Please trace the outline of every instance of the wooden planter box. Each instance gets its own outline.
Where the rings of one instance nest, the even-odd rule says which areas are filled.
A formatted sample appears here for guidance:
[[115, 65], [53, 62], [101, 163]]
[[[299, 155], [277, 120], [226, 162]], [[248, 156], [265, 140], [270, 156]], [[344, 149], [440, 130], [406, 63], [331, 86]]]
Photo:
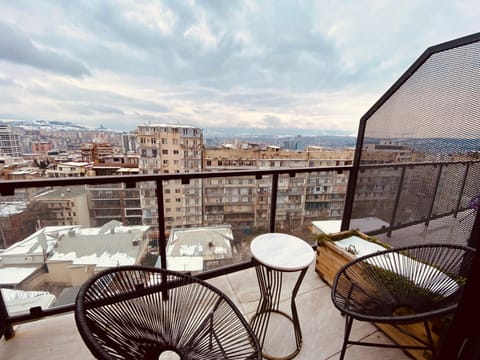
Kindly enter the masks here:
[[[335, 276], [342, 266], [355, 258], [355, 255], [340, 247], [335, 245], [335, 241], [351, 237], [356, 236], [366, 241], [371, 241], [375, 239], [357, 231], [348, 231], [329, 235], [322, 235], [322, 239], [319, 240], [316, 253], [317, 253], [315, 270], [322, 280], [331, 286]], [[422, 346], [422, 344], [391, 325], [385, 324], [375, 323], [375, 325], [394, 341], [398, 344], [409, 345], [418, 345]], [[429, 322], [432, 335], [435, 345], [438, 348], [440, 340], [445, 330], [445, 326], [441, 319], [435, 319]], [[404, 330], [418, 338], [427, 341], [427, 337], [423, 323], [416, 323], [401, 326]], [[406, 350], [414, 359], [427, 360], [432, 358], [431, 351], [408, 349]]]

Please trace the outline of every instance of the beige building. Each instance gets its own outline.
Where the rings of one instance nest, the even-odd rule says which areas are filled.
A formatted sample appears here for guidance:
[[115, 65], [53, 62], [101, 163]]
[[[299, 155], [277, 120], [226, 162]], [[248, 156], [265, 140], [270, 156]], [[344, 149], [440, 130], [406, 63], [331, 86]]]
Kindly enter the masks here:
[[51, 177], [79, 177], [86, 176], [89, 169], [94, 165], [90, 162], [74, 161], [68, 161], [64, 162], [57, 163], [54, 168], [50, 168], [46, 170], [46, 176]]
[[[335, 218], [339, 218], [342, 214], [348, 179], [348, 173], [334, 170], [320, 173], [305, 173], [294, 176], [284, 175], [279, 177], [277, 197], [276, 228], [287, 230], [301, 226], [312, 220]], [[253, 177], [239, 177], [237, 178], [213, 178], [204, 180], [204, 225], [219, 224], [230, 224], [235, 228], [268, 228], [272, 186], [271, 177], [257, 179]], [[205, 171], [217, 171], [317, 167], [346, 166], [353, 164], [353, 150], [325, 150], [314, 146], [304, 151], [289, 151], [273, 147], [254, 147], [250, 145], [237, 149], [229, 145], [218, 149], [205, 149], [203, 162]]]
[[[158, 174], [200, 172], [202, 168], [201, 160], [203, 144], [203, 134], [202, 129], [189, 126], [165, 124], [138, 125], [136, 132], [138, 151], [140, 155], [139, 164], [140, 174]], [[181, 184], [181, 180], [171, 181], [164, 185], [164, 214], [166, 231], [175, 228], [200, 226], [202, 222], [202, 188], [201, 179], [192, 180], [189, 184]], [[155, 184], [145, 183], [141, 185], [141, 197], [143, 213], [143, 224], [156, 226], [158, 217], [157, 208], [157, 200], [155, 192]]]
[[84, 186], [77, 186], [68, 188], [50, 189], [36, 196], [34, 200], [46, 204], [48, 208], [49, 214], [42, 222], [39, 227], [50, 226], [73, 225], [80, 225], [88, 227], [91, 225], [87, 198], [87, 193]]

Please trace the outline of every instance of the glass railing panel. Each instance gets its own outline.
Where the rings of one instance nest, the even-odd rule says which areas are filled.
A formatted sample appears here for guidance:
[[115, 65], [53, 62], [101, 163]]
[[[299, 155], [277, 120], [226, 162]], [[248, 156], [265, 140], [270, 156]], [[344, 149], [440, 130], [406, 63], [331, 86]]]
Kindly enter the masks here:
[[373, 168], [361, 168], [358, 176], [354, 201], [353, 205], [352, 216], [350, 227], [355, 227], [365, 232], [369, 232], [390, 227], [394, 213], [397, 196], [401, 182], [402, 167], [375, 167]]
[[338, 228], [339, 230], [345, 204], [345, 199], [348, 181], [348, 171], [317, 171], [315, 172], [309, 172], [293, 174], [283, 174], [279, 176], [279, 182], [277, 196], [277, 204], [275, 220], [275, 231], [292, 234], [301, 238], [313, 245], [316, 243], [316, 232], [315, 227], [317, 222], [328, 221], [334, 220], [338, 222]]
[[[299, 236], [313, 245], [315, 240], [311, 224], [316, 221], [334, 219], [340, 222], [343, 210], [348, 176], [348, 171], [290, 172], [286, 174], [261, 173], [245, 176], [216, 174], [198, 178], [179, 175], [177, 179], [145, 181], [140, 178], [114, 178], [111, 183], [103, 184], [101, 179], [85, 179], [91, 184], [75, 181], [81, 185], [16, 188], [14, 196], [1, 196], [2, 208], [16, 201], [26, 204], [15, 226], [2, 220], [1, 239], [4, 249], [16, 243], [32, 240], [32, 244], [5, 251], [1, 254], [2, 287], [22, 290], [46, 292], [54, 296], [55, 301], [41, 306], [71, 305], [80, 286], [93, 274], [111, 266], [138, 264], [149, 266], [165, 266], [173, 270], [197, 273], [218, 269], [228, 272], [229, 266], [248, 262], [251, 258], [249, 247], [252, 239], [257, 235], [273, 231], [288, 233]], [[30, 267], [32, 271], [16, 282], [4, 282], [5, 268], [15, 266], [16, 273], [23, 274], [20, 268]], [[23, 312], [28, 313], [28, 307], [23, 307]], [[43, 182], [50, 185], [56, 182]]]
[[30, 189], [17, 189], [14, 196], [1, 196], [1, 207], [5, 209], [15, 204], [17, 210], [7, 218], [2, 217], [2, 244], [4, 248], [0, 254], [0, 287], [7, 290], [2, 291], [10, 315], [27, 314], [31, 307], [39, 306], [43, 309], [72, 304], [79, 287], [91, 276], [97, 272], [112, 266], [154, 263], [159, 255], [151, 252], [152, 246], [151, 241], [156, 239], [152, 227], [142, 224], [143, 214], [139, 186], [126, 187], [125, 183], [113, 183], [109, 184], [60, 186]]
[[[480, 174], [480, 164], [476, 161], [463, 161], [461, 162], [440, 162], [436, 163], [365, 167], [360, 171], [356, 187], [355, 200], [351, 224], [356, 224], [361, 218], [371, 216], [384, 222], [383, 229], [379, 226], [372, 229], [366, 227], [358, 226], [363, 231], [378, 234], [386, 234], [385, 242], [390, 243], [395, 246], [428, 242], [443, 242], [464, 244], [468, 242], [478, 205], [475, 200], [480, 191], [480, 186], [477, 179]], [[399, 233], [402, 229], [409, 230], [409, 235], [403, 238], [393, 236], [392, 232]]]

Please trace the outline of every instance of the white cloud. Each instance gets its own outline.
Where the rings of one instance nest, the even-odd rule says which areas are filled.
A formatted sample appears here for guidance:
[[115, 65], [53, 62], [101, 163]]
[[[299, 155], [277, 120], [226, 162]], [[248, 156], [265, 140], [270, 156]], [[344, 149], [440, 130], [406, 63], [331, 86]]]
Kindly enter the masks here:
[[0, 100], [0, 117], [43, 118], [79, 121], [92, 125], [111, 124], [117, 128], [130, 129], [148, 119], [179, 121], [205, 127], [240, 127], [253, 128], [272, 127], [343, 130], [355, 133], [361, 116], [428, 46], [478, 31], [479, 8], [473, 0], [452, 2], [443, 0], [393, 2], [364, 0], [355, 2], [321, 1], [188, 1], [81, 0], [73, 2], [1, 2], [0, 7], [0, 45], [0, 87], [7, 90]]

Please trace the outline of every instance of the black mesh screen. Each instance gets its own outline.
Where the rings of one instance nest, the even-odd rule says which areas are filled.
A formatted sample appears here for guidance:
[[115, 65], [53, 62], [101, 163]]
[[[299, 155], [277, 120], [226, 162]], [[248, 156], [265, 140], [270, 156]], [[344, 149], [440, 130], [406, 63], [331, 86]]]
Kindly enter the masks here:
[[480, 38], [474, 43], [470, 37], [468, 44], [454, 43], [455, 47], [441, 46], [427, 50], [424, 63], [419, 60], [411, 75], [404, 75], [398, 88], [365, 119], [365, 129], [353, 202], [350, 227], [364, 229], [395, 246], [432, 242], [467, 243], [477, 211], [476, 196], [480, 195]]

